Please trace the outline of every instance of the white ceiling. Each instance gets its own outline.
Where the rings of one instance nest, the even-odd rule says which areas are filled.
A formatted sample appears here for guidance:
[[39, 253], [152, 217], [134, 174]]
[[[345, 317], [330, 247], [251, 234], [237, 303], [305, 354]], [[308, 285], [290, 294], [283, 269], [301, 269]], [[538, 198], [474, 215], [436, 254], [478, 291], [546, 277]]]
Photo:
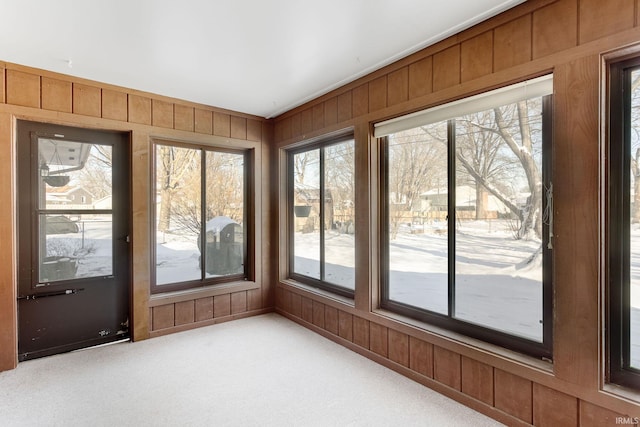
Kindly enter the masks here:
[[518, 4], [525, 0], [85, 0], [0, 0], [0, 60], [34, 67], [269, 118], [277, 115]]

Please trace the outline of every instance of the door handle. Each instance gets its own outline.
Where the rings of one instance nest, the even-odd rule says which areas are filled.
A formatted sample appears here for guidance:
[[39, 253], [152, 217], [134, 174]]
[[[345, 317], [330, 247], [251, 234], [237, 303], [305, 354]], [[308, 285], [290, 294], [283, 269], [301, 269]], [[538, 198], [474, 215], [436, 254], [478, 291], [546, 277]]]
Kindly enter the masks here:
[[84, 290], [84, 288], [80, 288], [76, 289], [69, 289], [51, 292], [46, 292], [19, 297], [18, 300], [33, 300], [41, 298], [57, 296], [72, 295]]

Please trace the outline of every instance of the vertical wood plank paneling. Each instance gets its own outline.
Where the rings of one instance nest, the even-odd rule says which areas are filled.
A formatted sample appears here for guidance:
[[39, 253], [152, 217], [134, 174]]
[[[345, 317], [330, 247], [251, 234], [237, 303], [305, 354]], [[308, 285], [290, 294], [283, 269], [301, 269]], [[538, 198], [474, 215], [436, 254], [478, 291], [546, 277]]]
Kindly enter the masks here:
[[229, 294], [225, 294], [227, 295], [222, 295], [214, 296], [214, 317], [217, 318], [231, 315], [231, 298]]
[[49, 110], [63, 112], [72, 112], [72, 86], [71, 82], [46, 77], [42, 77], [41, 82], [42, 97], [41, 102], [41, 108]]
[[166, 128], [174, 128], [174, 107], [173, 103], [171, 103], [154, 99], [152, 102], [152, 125], [154, 126]]
[[479, 400], [490, 405], [494, 404], [494, 376], [492, 367], [464, 356], [462, 358], [462, 392]]
[[194, 108], [178, 104], [174, 104], [174, 125], [175, 129], [187, 131], [192, 132], [194, 131]]
[[388, 351], [389, 359], [408, 368], [410, 356], [409, 353], [409, 335], [389, 329], [388, 334]]
[[526, 15], [522, 17], [500, 26], [494, 30], [494, 71], [498, 71], [512, 67], [526, 62], [531, 60], [531, 15]]
[[369, 112], [373, 112], [385, 108], [387, 105], [387, 76], [385, 75], [373, 80], [369, 84]]
[[198, 322], [213, 319], [214, 315], [213, 297], [208, 297], [195, 300], [195, 321]]
[[301, 129], [302, 129], [301, 117], [301, 113], [298, 113], [284, 120], [289, 122], [290, 129], [289, 133], [291, 138], [292, 137], [297, 137], [301, 135], [302, 133]]
[[[563, 268], [555, 268], [553, 281], [555, 298], [554, 323], [554, 370], [558, 378], [595, 389], [599, 387], [598, 315], [599, 279], [598, 267], [599, 261], [598, 195], [599, 141], [599, 59], [597, 54], [564, 64], [558, 65], [554, 71], [554, 156], [553, 160], [554, 180], [554, 229], [561, 233], [554, 243], [554, 264]], [[569, 282], [572, 286], [558, 286]]]
[[533, 59], [539, 58], [568, 49], [577, 45], [578, 23], [578, 5], [577, 0], [562, 0], [542, 8], [533, 13], [533, 44], [532, 51]]
[[247, 138], [247, 120], [244, 118], [235, 116], [231, 116], [230, 121], [230, 125], [231, 129], [230, 132], [230, 136], [237, 139], [246, 140]]
[[603, 408], [584, 401], [579, 401], [579, 415], [580, 427], [594, 427], [607, 426], [622, 425], [618, 422], [615, 420], [620, 417], [630, 417], [630, 414], [619, 414], [608, 409]]
[[338, 327], [339, 329], [338, 334], [340, 337], [349, 341], [353, 341], [353, 315], [340, 310], [338, 312]]
[[213, 117], [213, 134], [219, 136], [230, 137], [230, 115], [228, 114], [218, 112], [214, 112]]
[[433, 378], [433, 344], [425, 342], [414, 337], [410, 337], [409, 346], [409, 366], [412, 370], [430, 378]]
[[369, 349], [369, 321], [356, 316], [353, 316], [353, 342], [358, 345], [364, 348]]
[[41, 76], [9, 69], [6, 72], [6, 102], [9, 104], [36, 108], [40, 108], [41, 95], [40, 88], [40, 77]]
[[116, 120], [126, 122], [128, 119], [128, 97], [126, 93], [103, 89], [102, 92], [102, 118]]
[[461, 81], [464, 82], [489, 74], [493, 71], [493, 32], [489, 31], [461, 43]]
[[251, 141], [258, 142], [262, 141], [262, 122], [258, 120], [252, 119], [247, 119], [247, 140]]
[[460, 83], [460, 45], [458, 44], [433, 55], [433, 92], [451, 87]]
[[457, 353], [451, 351], [434, 345], [433, 355], [434, 361], [434, 379], [437, 381], [457, 390], [461, 390], [461, 356]]
[[247, 291], [247, 303], [249, 311], [259, 310], [259, 309], [263, 308], [262, 301], [262, 290], [260, 288]]
[[324, 102], [324, 117], [326, 126], [330, 126], [336, 124], [338, 121], [338, 104], [337, 97], [332, 97]]
[[187, 301], [179, 302], [175, 304], [175, 324], [176, 326], [194, 323], [195, 319], [195, 301], [193, 300]]
[[6, 71], [5, 67], [0, 64], [0, 103], [6, 103], [5, 89], [6, 83]]
[[498, 369], [494, 369], [494, 406], [499, 409], [525, 422], [529, 423], [533, 423], [533, 406], [532, 383], [533, 382]]
[[155, 331], [168, 328], [175, 326], [175, 309], [174, 304], [167, 304], [169, 305], [158, 306], [153, 308], [153, 330]]
[[549, 388], [536, 383], [533, 383], [533, 424], [542, 427], [549, 426], [578, 427], [578, 402], [576, 398]]
[[312, 124], [313, 130], [317, 130], [321, 129], [325, 126], [324, 119], [324, 103], [319, 103], [312, 108]]
[[195, 132], [209, 135], [213, 133], [213, 113], [212, 111], [200, 109], [196, 108], [194, 114], [195, 128]]
[[406, 101], [410, 98], [408, 94], [409, 88], [409, 67], [404, 67], [400, 69], [390, 73], [387, 80], [387, 94], [388, 106], [393, 106]]
[[102, 93], [100, 88], [96, 87], [77, 83], [73, 83], [73, 113], [78, 114], [95, 117], [102, 117]]
[[352, 119], [352, 91], [348, 91], [344, 93], [339, 95], [337, 99], [338, 105], [338, 123]]
[[388, 357], [388, 328], [375, 323], [371, 322], [369, 327], [370, 333], [370, 350], [384, 357]]
[[0, 265], [4, 266], [0, 270], [0, 371], [12, 369], [18, 365], [17, 354], [17, 308], [16, 304], [17, 298], [17, 287], [14, 280], [14, 272], [16, 268], [14, 257], [16, 249], [13, 227], [16, 221], [13, 203], [14, 197], [14, 185], [13, 168], [7, 165], [13, 165], [15, 161], [13, 147], [12, 129], [13, 119], [11, 114], [5, 113], [0, 113], [0, 165], [6, 165], [0, 168], [0, 200], [4, 201], [0, 205], [0, 236], [4, 236], [0, 241]]
[[362, 85], [357, 87], [352, 90], [352, 113], [354, 118], [364, 115], [368, 113], [369, 103], [369, 99], [368, 82]]
[[313, 301], [312, 304], [313, 317], [312, 321], [314, 325], [324, 329], [325, 325], [325, 312], [324, 314], [325, 305], [317, 301]]
[[128, 119], [130, 122], [148, 125], [151, 125], [152, 121], [152, 104], [150, 98], [130, 94], [128, 97]]
[[247, 311], [247, 294], [246, 291], [231, 293], [231, 314], [243, 313]]
[[335, 335], [338, 335], [338, 311], [335, 307], [325, 306], [325, 329]]
[[313, 112], [312, 108], [304, 109], [300, 114], [300, 135], [304, 135], [313, 131]]
[[579, 0], [579, 43], [583, 44], [633, 27], [635, 19], [635, 4], [634, 0], [616, 0], [613, 8], [611, 2], [596, 0]]
[[302, 299], [301, 295], [294, 293], [292, 293], [291, 300], [291, 314], [299, 318], [302, 318]]
[[306, 297], [302, 297], [302, 304], [301, 302], [302, 310], [302, 319], [309, 323], [313, 323], [313, 301], [310, 299]]
[[433, 91], [433, 58], [430, 56], [414, 63], [409, 66], [409, 97], [410, 99], [426, 95]]

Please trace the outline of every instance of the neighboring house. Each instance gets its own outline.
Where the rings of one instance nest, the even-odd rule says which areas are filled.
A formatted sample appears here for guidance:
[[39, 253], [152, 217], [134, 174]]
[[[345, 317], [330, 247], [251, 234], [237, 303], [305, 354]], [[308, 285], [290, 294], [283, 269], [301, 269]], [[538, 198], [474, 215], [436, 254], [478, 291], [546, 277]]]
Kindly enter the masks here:
[[55, 187], [47, 186], [46, 193], [46, 203], [48, 208], [64, 207], [66, 209], [71, 209], [75, 207], [86, 208], [93, 205], [94, 201], [94, 196], [82, 186], [67, 185], [62, 187]]

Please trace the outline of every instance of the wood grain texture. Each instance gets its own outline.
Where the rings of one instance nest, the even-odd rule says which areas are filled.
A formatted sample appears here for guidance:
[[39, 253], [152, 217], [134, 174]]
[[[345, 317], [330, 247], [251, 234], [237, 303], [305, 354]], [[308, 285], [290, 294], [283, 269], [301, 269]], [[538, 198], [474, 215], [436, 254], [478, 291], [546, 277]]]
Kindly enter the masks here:
[[40, 108], [41, 93], [40, 90], [40, 76], [34, 74], [8, 69], [6, 72], [6, 102], [9, 104], [36, 108]]
[[325, 126], [324, 117], [324, 103], [319, 103], [313, 107], [312, 112], [312, 126], [313, 130], [317, 130], [321, 129]]
[[152, 125], [154, 126], [166, 128], [174, 128], [174, 105], [175, 104], [159, 100], [153, 99], [152, 102]]
[[388, 357], [388, 328], [373, 322], [370, 322], [369, 328], [370, 336], [370, 350], [384, 357]]
[[408, 94], [410, 99], [427, 95], [433, 91], [433, 58], [430, 56], [409, 65], [409, 90]]
[[247, 119], [247, 135], [246, 139], [249, 141], [259, 142], [262, 141], [263, 136], [262, 129], [262, 122], [258, 120], [252, 119]]
[[100, 88], [78, 83], [73, 83], [73, 113], [78, 114], [95, 117], [102, 117], [102, 92]]
[[628, 414], [620, 414], [605, 408], [600, 407], [584, 401], [579, 401], [579, 413], [580, 427], [595, 427], [620, 425], [620, 423], [616, 423], [616, 419], [620, 417], [632, 417]]
[[302, 319], [309, 323], [313, 323], [314, 314], [313, 307], [313, 301], [310, 299], [306, 297], [302, 297], [301, 305], [302, 309]]
[[228, 114], [217, 112], [213, 112], [213, 134], [219, 136], [230, 137], [230, 115]]
[[324, 102], [324, 114], [325, 126], [330, 126], [338, 123], [338, 102], [337, 97], [332, 97]]
[[611, 2], [598, 0], [579, 0], [579, 43], [583, 44], [633, 27], [635, 19], [635, 0], [616, 0], [613, 8]]
[[533, 388], [533, 424], [541, 427], [548, 426], [552, 427], [556, 426], [571, 427], [578, 426], [578, 402], [576, 398], [549, 388], [538, 384], [534, 383]]
[[338, 312], [338, 335], [343, 338], [349, 341], [353, 341], [353, 315], [340, 310]]
[[462, 358], [462, 392], [475, 398], [476, 399], [493, 406], [494, 402], [494, 376], [492, 367], [464, 356]]
[[494, 71], [500, 71], [527, 62], [531, 60], [531, 15], [526, 15], [522, 17], [498, 27], [494, 31]]
[[409, 96], [409, 68], [408, 66], [392, 72], [388, 75], [387, 82], [387, 101], [389, 106], [397, 105], [408, 100]]
[[291, 314], [299, 318], [302, 318], [302, 296], [298, 294], [294, 293], [292, 293], [291, 300]]
[[128, 97], [128, 119], [130, 122], [148, 125], [152, 125], [152, 103], [150, 98], [137, 95], [129, 94]]
[[329, 306], [325, 306], [325, 329], [329, 332], [335, 335], [338, 335], [338, 311], [336, 308]]
[[372, 112], [383, 109], [387, 106], [387, 76], [385, 75], [373, 80], [369, 84], [369, 94], [368, 96], [369, 100], [369, 104], [368, 111]]
[[231, 294], [231, 314], [243, 313], [247, 311], [247, 294], [245, 290], [241, 292], [236, 292]]
[[416, 372], [430, 378], [433, 378], [433, 344], [421, 340], [414, 337], [410, 337], [409, 346], [409, 367]]
[[578, 24], [578, 4], [577, 0], [562, 0], [542, 8], [533, 13], [533, 38], [532, 55], [534, 59], [539, 58], [568, 49], [577, 45]]
[[300, 114], [300, 135], [304, 135], [313, 131], [313, 111], [312, 107], [304, 110]]
[[230, 136], [233, 138], [245, 140], [247, 139], [247, 122], [246, 118], [241, 117], [237, 117], [232, 115], [230, 118]]
[[214, 318], [214, 314], [213, 297], [207, 297], [195, 300], [195, 321], [198, 322], [212, 319]]
[[439, 91], [456, 85], [460, 83], [460, 45], [457, 44], [443, 51], [436, 53], [433, 57], [433, 91]]
[[369, 330], [369, 321], [356, 316], [353, 316], [353, 342], [357, 345], [369, 350], [369, 341], [370, 337]]
[[125, 93], [106, 89], [102, 89], [102, 118], [123, 121], [127, 121], [128, 117], [128, 95]]
[[231, 313], [231, 296], [228, 294], [224, 295], [214, 296], [214, 318], [229, 316]]
[[352, 111], [353, 117], [358, 117], [367, 114], [369, 111], [369, 96], [368, 83], [357, 87], [352, 90]]
[[338, 107], [338, 123], [352, 119], [352, 91], [347, 91], [337, 97]]
[[457, 353], [451, 351], [435, 345], [433, 350], [434, 368], [434, 379], [437, 381], [457, 390], [461, 390], [461, 356]]
[[6, 69], [2, 66], [0, 66], [0, 103], [6, 103], [5, 89], [6, 83]]
[[525, 422], [529, 423], [533, 423], [533, 399], [532, 382], [528, 380], [496, 368], [494, 371], [494, 402], [495, 407]]
[[195, 321], [195, 301], [191, 300], [192, 301], [188, 301], [180, 302], [175, 304], [175, 326], [177, 326], [192, 323]]
[[192, 132], [194, 131], [194, 118], [195, 110], [194, 108], [178, 104], [174, 104], [174, 125], [175, 129], [187, 131]]
[[262, 290], [260, 288], [247, 291], [247, 303], [249, 311], [259, 310], [259, 309], [263, 308], [262, 299]]
[[196, 107], [194, 114], [194, 122], [195, 132], [209, 135], [213, 133], [213, 112], [208, 110], [198, 109]]
[[152, 330], [158, 330], [168, 328], [175, 326], [175, 308], [174, 304], [170, 304], [162, 306], [153, 307], [153, 317]]
[[410, 352], [409, 351], [409, 335], [396, 331], [393, 329], [388, 329], [388, 355], [389, 359], [405, 367], [409, 367]]
[[325, 323], [325, 312], [324, 314], [325, 305], [316, 301], [312, 301], [312, 309], [313, 315], [312, 323], [320, 328], [324, 329]]
[[461, 74], [461, 81], [464, 82], [489, 74], [493, 71], [493, 32], [487, 32], [461, 43], [461, 56], [460, 60]]
[[43, 109], [62, 112], [72, 112], [72, 101], [73, 97], [72, 92], [72, 86], [71, 82], [46, 77], [42, 77], [41, 80], [41, 101]]

